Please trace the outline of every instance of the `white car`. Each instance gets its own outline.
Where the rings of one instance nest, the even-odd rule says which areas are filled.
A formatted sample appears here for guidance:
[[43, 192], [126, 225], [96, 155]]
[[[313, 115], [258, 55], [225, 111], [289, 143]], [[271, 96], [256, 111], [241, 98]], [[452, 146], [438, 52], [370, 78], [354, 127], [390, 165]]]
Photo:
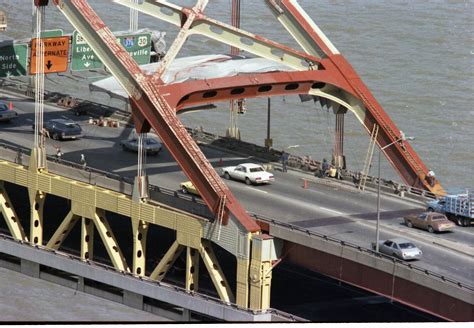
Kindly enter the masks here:
[[[405, 239], [401, 238], [392, 238], [394, 239], [382, 240], [379, 241], [379, 252], [388, 255], [396, 257], [403, 260], [417, 260], [421, 259], [422, 255], [422, 251], [411, 242]], [[370, 244], [375, 251], [375, 243], [373, 242]]]
[[266, 171], [261, 165], [250, 163], [245, 163], [237, 166], [233, 166], [227, 167], [222, 168], [223, 174], [226, 179], [232, 179], [245, 181], [247, 185], [254, 184], [258, 184], [269, 183], [274, 181], [274, 175]]

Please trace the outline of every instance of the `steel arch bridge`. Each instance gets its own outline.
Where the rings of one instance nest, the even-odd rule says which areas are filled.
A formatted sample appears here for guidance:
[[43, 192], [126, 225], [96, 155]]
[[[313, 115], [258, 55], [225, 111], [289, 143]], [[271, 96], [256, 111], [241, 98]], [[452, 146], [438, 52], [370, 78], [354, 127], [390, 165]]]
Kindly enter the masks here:
[[[426, 180], [427, 168], [408, 143], [401, 137], [401, 133], [349, 64], [302, 9], [295, 0], [265, 1], [275, 16], [298, 42], [305, 51], [298, 51], [206, 17], [203, 13], [207, 0], [199, 0], [193, 9], [183, 8], [161, 0], [154, 1], [148, 0], [139, 5], [126, 0], [114, 1], [142, 11], [180, 27], [180, 32], [164, 61], [162, 68], [153, 75], [146, 75], [115, 40], [114, 36], [85, 0], [54, 0], [53, 2], [84, 37], [129, 95], [137, 131], [145, 132], [152, 128], [157, 132], [168, 149], [185, 173], [196, 186], [210, 210], [226, 227], [223, 233], [239, 239], [234, 243], [238, 278], [235, 298], [227, 284], [210, 245], [210, 241], [229, 247], [230, 243], [224, 237], [221, 241], [207, 237], [213, 229], [212, 222], [193, 215], [184, 214], [158, 204], [137, 200], [136, 183], [131, 197], [103, 188], [99, 188], [62, 177], [39, 167], [34, 149], [29, 168], [4, 162], [0, 171], [0, 205], [14, 238], [42, 246], [43, 206], [47, 193], [71, 200], [71, 209], [45, 247], [56, 250], [76, 222], [81, 221], [81, 236], [93, 236], [95, 226], [117, 270], [143, 276], [145, 271], [146, 232], [151, 224], [176, 230], [176, 240], [150, 275], [152, 279], [161, 278], [175, 258], [186, 248], [186, 267], [198, 267], [200, 255], [210, 271], [221, 299], [226, 302], [236, 299], [238, 305], [255, 309], [265, 309], [269, 304], [272, 258], [263, 260], [264, 244], [270, 239], [260, 229], [262, 225], [249, 216], [218, 176], [177, 117], [176, 112], [197, 104], [233, 99], [293, 94], [305, 94], [328, 100], [337, 112], [352, 111], [369, 134], [376, 125], [381, 129], [376, 141], [380, 148], [395, 144], [383, 152], [407, 184], [437, 193], [444, 192], [439, 182], [432, 186]], [[190, 34], [201, 34], [256, 55], [285, 64], [296, 71], [265, 73], [164, 85], [161, 77]], [[107, 222], [106, 211], [119, 213], [131, 218], [134, 244], [133, 267], [128, 266]], [[27, 238], [10, 204], [3, 181], [27, 187], [31, 206], [30, 237]], [[90, 238], [81, 238], [81, 259], [92, 258], [93, 245]], [[198, 277], [198, 272], [192, 272], [186, 279], [186, 290], [193, 290]], [[449, 311], [442, 303], [419, 306], [432, 312]], [[34, 0], [37, 6], [47, 5], [48, 1]], [[427, 302], [424, 297], [412, 304]], [[461, 305], [455, 311], [463, 312]], [[450, 318], [451, 312], [444, 316]]]
[[[376, 143], [406, 184], [439, 193], [444, 193], [439, 181], [431, 186], [427, 180], [428, 169], [409, 144], [402, 138], [399, 130], [349, 63], [299, 5], [295, 0], [265, 1], [277, 20], [288, 30], [304, 51], [296, 50], [205, 16], [204, 11], [208, 0], [199, 0], [194, 8], [184, 8], [163, 0], [155, 1], [148, 0], [139, 4], [124, 0], [114, 0], [118, 3], [178, 26], [180, 30], [160, 68], [154, 75], [146, 75], [130, 57], [123, 47], [116, 43], [111, 32], [85, 0], [53, 1], [72, 24], [85, 38], [100, 58], [128, 93], [137, 131], [146, 132], [152, 127], [158, 134], [184, 172], [197, 188], [211, 211], [226, 224], [230, 214], [251, 232], [259, 229], [219, 177], [176, 116], [175, 111], [193, 104], [229, 99], [292, 94], [307, 94], [329, 99], [343, 110], [351, 110], [369, 133], [376, 125], [381, 129], [376, 138]], [[188, 37], [194, 34], [202, 35], [255, 55], [286, 64], [296, 72], [268, 73], [165, 85], [160, 78], [176, 56]], [[393, 143], [393, 147], [383, 148]]]

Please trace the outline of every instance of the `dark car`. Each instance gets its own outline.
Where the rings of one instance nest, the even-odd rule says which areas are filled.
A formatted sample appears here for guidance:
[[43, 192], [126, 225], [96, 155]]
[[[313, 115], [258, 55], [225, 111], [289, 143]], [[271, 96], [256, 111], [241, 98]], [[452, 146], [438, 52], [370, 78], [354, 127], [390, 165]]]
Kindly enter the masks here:
[[[153, 138], [147, 138], [144, 143], [144, 147], [146, 151], [147, 154], [152, 155], [156, 155], [160, 152], [162, 147], [160, 142], [157, 140]], [[123, 149], [123, 150], [128, 151], [138, 152], [138, 140], [137, 138], [134, 138], [130, 139], [122, 140], [120, 143]]]
[[18, 115], [19, 114], [15, 111], [11, 109], [4, 103], [0, 103], [0, 121], [8, 122], [12, 119], [16, 118]]
[[79, 124], [71, 120], [63, 119], [52, 119], [44, 124], [44, 129], [46, 130], [47, 136], [56, 140], [73, 139], [77, 139], [83, 137], [83, 133], [82, 129]]

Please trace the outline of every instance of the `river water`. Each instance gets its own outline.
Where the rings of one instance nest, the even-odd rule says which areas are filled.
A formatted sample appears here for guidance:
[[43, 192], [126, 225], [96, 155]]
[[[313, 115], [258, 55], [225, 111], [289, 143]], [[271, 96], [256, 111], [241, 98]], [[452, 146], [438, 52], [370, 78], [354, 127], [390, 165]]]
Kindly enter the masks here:
[[[398, 127], [408, 136], [414, 136], [413, 146], [427, 166], [434, 170], [445, 188], [474, 187], [474, 59], [474, 0], [431, 1], [373, 0], [299, 0], [302, 6], [353, 66]], [[315, 159], [330, 158], [334, 133], [334, 115], [312, 103], [301, 103], [298, 97], [277, 97], [272, 100], [272, 136], [275, 149], [291, 147], [291, 153], [310, 156]], [[296, 48], [297, 44], [273, 17], [262, 1], [242, 0], [242, 28]], [[67, 92], [77, 96], [124, 107], [120, 103], [101, 94], [89, 94], [88, 83], [97, 80], [97, 72], [84, 75], [75, 72], [74, 76], [62, 77], [52, 74], [47, 79], [47, 89]], [[369, 137], [353, 115], [347, 114], [345, 129], [345, 152], [349, 169], [361, 171], [367, 153]], [[0, 34], [0, 39], [31, 37], [31, 1], [0, 0], [0, 8], [8, 14], [8, 30]], [[266, 135], [266, 99], [248, 101], [248, 112], [239, 118], [242, 139], [263, 145]], [[180, 116], [187, 126], [202, 126], [208, 131], [224, 135], [229, 119], [227, 110], [190, 113]], [[105, 0], [88, 1], [113, 31], [128, 30], [129, 10]], [[229, 52], [228, 47], [202, 37], [193, 36], [188, 40], [179, 56]], [[60, 28], [70, 34], [74, 29], [51, 4], [46, 10], [45, 30]], [[226, 22], [230, 21], [230, 0], [211, 0], [206, 12], [209, 16]], [[139, 26], [167, 32], [167, 43], [171, 43], [178, 29], [165, 23], [140, 14]], [[399, 180], [387, 162], [382, 162], [382, 176]], [[188, 6], [194, 1], [174, 1], [178, 4]], [[225, 109], [228, 105], [224, 104], [219, 107]]]

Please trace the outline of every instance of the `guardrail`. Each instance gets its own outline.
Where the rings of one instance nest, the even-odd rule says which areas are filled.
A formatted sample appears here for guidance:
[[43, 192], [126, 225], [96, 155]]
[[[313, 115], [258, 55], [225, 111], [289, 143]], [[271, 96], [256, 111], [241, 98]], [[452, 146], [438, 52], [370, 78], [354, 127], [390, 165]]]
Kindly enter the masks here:
[[373, 250], [355, 244], [313, 231], [296, 226], [289, 223], [276, 221], [275, 220], [252, 212], [247, 212], [257, 220], [272, 224], [277, 226], [296, 231], [337, 244], [357, 250], [363, 253], [367, 253], [377, 257], [386, 259], [403, 266], [407, 267], [412, 270], [422, 272], [428, 276], [434, 277], [441, 281], [469, 291], [474, 292], [474, 287], [467, 284], [418, 266], [412, 264], [391, 256], [376, 252]]

